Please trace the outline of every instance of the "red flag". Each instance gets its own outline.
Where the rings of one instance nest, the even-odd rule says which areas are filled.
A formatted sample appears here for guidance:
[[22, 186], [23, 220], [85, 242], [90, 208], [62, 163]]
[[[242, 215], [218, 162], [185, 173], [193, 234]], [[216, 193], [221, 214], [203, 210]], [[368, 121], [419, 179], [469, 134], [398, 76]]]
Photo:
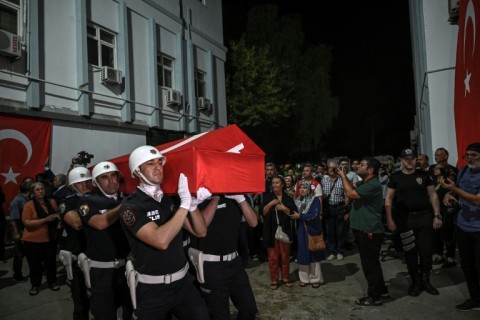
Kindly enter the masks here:
[[455, 96], [454, 101], [457, 149], [459, 157], [458, 165], [462, 166], [466, 163], [461, 157], [469, 143], [480, 141], [480, 37], [480, 0], [461, 0], [459, 10], [459, 30], [457, 44], [456, 69], [455, 76]]
[[11, 200], [18, 194], [19, 186], [25, 177], [31, 177], [35, 179], [36, 174], [44, 172], [45, 161], [49, 155], [50, 150], [51, 124], [50, 120], [14, 117], [1, 114], [0, 117], [0, 185], [6, 197], [6, 201], [4, 205], [5, 212], [8, 212], [8, 206]]

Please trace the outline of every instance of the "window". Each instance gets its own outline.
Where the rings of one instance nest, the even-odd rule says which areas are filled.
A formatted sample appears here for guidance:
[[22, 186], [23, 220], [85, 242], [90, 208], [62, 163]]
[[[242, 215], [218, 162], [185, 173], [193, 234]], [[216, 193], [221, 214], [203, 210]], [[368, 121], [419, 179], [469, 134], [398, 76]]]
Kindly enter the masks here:
[[21, 7], [20, 0], [0, 0], [0, 29], [4, 30], [13, 34], [21, 35]]
[[87, 25], [87, 32], [88, 63], [94, 65], [101, 67], [104, 66], [115, 68], [115, 59], [116, 39], [116, 35], [113, 33], [94, 25]]
[[197, 98], [200, 97], [206, 97], [206, 88], [205, 79], [206, 75], [204, 72], [197, 70], [195, 72], [195, 95]]
[[174, 60], [171, 58], [160, 53], [157, 56], [157, 69], [158, 85], [164, 87], [173, 88], [173, 72]]

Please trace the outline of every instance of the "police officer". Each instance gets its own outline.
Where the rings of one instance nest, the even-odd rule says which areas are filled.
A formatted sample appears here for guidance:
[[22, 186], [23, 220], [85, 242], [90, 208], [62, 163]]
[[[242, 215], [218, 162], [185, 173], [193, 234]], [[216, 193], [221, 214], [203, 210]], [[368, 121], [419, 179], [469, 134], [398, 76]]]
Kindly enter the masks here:
[[90, 279], [91, 289], [90, 307], [95, 319], [115, 319], [117, 315], [116, 309], [122, 307], [123, 319], [131, 319], [132, 308], [125, 276], [125, 260], [130, 250], [119, 221], [118, 210], [108, 210], [118, 207], [121, 201], [118, 192], [119, 187], [120, 173], [115, 164], [105, 161], [97, 164], [93, 169], [92, 173], [93, 183], [98, 189], [98, 193], [88, 193], [81, 197], [78, 206], [87, 241], [86, 253], [90, 270], [83, 270], [84, 273], [89, 272], [85, 276]]
[[241, 220], [243, 216], [250, 227], [255, 227], [258, 222], [256, 213], [247, 201], [243, 195], [213, 196], [209, 201], [202, 204], [202, 212], [208, 227], [207, 235], [203, 238], [199, 238], [194, 246], [203, 253], [204, 283], [200, 283], [200, 289], [206, 301], [211, 319], [230, 319], [229, 304], [230, 298], [238, 311], [237, 319], [254, 319], [257, 312], [257, 306], [248, 277], [238, 255], [237, 246]]
[[[434, 229], [440, 228], [442, 224], [438, 195], [435, 190], [433, 181], [428, 172], [416, 170], [416, 152], [411, 149], [404, 149], [401, 154], [403, 169], [392, 175], [388, 184], [385, 205], [388, 228], [393, 231], [397, 229], [400, 236], [405, 254], [405, 260], [412, 282], [407, 294], [415, 297], [419, 295], [423, 289], [434, 296], [439, 294], [438, 290], [431, 285], [429, 278], [432, 268], [433, 234]], [[395, 204], [397, 212], [395, 220], [392, 215], [392, 208]], [[420, 260], [420, 267], [417, 261]]]
[[83, 274], [77, 263], [78, 255], [86, 250], [86, 240], [81, 220], [79, 215], [76, 209], [79, 198], [88, 192], [92, 192], [92, 177], [90, 171], [84, 167], [76, 167], [69, 172], [68, 177], [68, 183], [69, 187], [64, 194], [66, 195], [59, 201], [60, 216], [64, 224], [64, 228], [66, 235], [65, 250], [61, 250], [59, 255], [60, 259], [67, 269], [67, 277], [70, 282], [72, 300], [74, 305], [73, 312], [73, 320], [82, 319], [88, 320], [90, 304]]
[[[206, 233], [205, 221], [197, 208], [197, 199], [192, 197], [189, 191], [187, 178], [181, 173], [178, 184], [179, 207], [175, 208], [172, 199], [164, 194], [160, 185], [163, 181], [164, 167], [166, 159], [154, 146], [142, 146], [135, 149], [129, 157], [129, 166], [132, 176], [139, 178], [139, 184], [135, 192], [124, 200], [120, 209], [121, 221], [131, 247], [138, 284], [133, 293], [137, 298], [133, 318], [138, 319], [164, 319], [170, 311], [178, 319], [209, 319], [207, 308], [198, 291], [193, 284], [193, 278], [188, 272], [189, 267], [182, 243], [182, 227], [195, 236], [203, 237]], [[205, 192], [205, 197], [212, 194]], [[132, 288], [135, 284], [129, 283]]]

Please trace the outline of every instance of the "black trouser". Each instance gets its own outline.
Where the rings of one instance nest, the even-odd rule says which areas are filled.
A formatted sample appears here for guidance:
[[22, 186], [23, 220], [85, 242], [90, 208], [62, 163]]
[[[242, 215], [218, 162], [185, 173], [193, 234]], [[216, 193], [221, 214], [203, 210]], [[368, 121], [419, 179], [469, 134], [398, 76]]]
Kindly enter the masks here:
[[24, 241], [23, 246], [24, 251], [30, 270], [30, 280], [32, 287], [39, 287], [42, 282], [42, 266], [44, 266], [45, 272], [47, 279], [47, 284], [50, 286], [56, 282], [56, 247], [57, 249], [56, 241], [41, 243], [30, 242]]
[[[0, 260], [6, 260], [5, 251], [5, 243], [6, 225], [6, 218], [2, 211], [1, 213], [0, 211]], [[0, 206], [2, 205], [0, 202]]]
[[171, 314], [175, 315], [175, 319], [186, 320], [190, 319], [195, 320], [209, 320], [208, 310], [199, 292], [193, 284], [193, 277], [188, 273], [184, 278], [169, 284], [145, 284], [139, 282], [136, 289], [137, 301], [137, 308], [134, 312], [134, 318], [140, 320], [156, 320], [171, 319]]
[[130, 295], [125, 276], [125, 267], [115, 268], [92, 268], [90, 270], [91, 288], [90, 307], [95, 319], [101, 320], [116, 319], [116, 309], [122, 306], [123, 312], [123, 319], [131, 319], [132, 307]]
[[425, 274], [429, 274], [432, 269], [433, 236], [433, 216], [432, 211], [429, 210], [425, 211], [412, 213], [400, 212], [399, 211], [397, 227], [400, 235], [411, 230], [415, 238], [414, 246], [408, 250], [404, 250], [404, 256], [408, 271], [412, 278], [417, 278], [420, 273]]
[[231, 261], [215, 262], [204, 262], [204, 269], [205, 283], [199, 285], [202, 293], [205, 298], [210, 316], [212, 320], [230, 319], [229, 302], [230, 298], [238, 312], [237, 319], [254, 319], [257, 312], [257, 307], [248, 276], [242, 266], [239, 257]]
[[23, 276], [22, 267], [23, 269], [23, 262], [24, 254], [23, 243], [24, 242], [19, 239], [14, 239], [14, 243], [13, 268], [14, 278], [18, 280], [19, 280], [24, 277]]
[[466, 232], [458, 228], [458, 246], [462, 269], [471, 299], [479, 303], [480, 303], [480, 232]]
[[345, 224], [344, 215], [344, 205], [329, 205], [329, 209], [326, 218], [327, 236], [328, 250], [330, 254], [342, 254], [344, 249], [344, 238], [345, 240], [344, 229]]
[[72, 261], [72, 268], [73, 278], [71, 281], [71, 295], [73, 302], [73, 320], [89, 320], [89, 310], [90, 306], [88, 294], [84, 276], [76, 261]]
[[353, 233], [357, 244], [361, 261], [362, 267], [368, 286], [367, 294], [375, 301], [380, 301], [381, 295], [388, 292], [384, 279], [380, 261], [379, 258], [384, 236], [383, 234], [368, 234], [358, 230], [353, 229]]

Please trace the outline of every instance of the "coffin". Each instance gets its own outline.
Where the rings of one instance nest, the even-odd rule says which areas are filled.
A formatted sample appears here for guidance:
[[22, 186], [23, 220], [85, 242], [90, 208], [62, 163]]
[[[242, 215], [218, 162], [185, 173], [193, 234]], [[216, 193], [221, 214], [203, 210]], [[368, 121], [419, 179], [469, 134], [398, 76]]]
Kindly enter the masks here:
[[[163, 191], [168, 194], [173, 194], [177, 193], [179, 173], [183, 173], [188, 177], [189, 189], [193, 194], [201, 187], [206, 187], [214, 194], [260, 193], [264, 192], [265, 187], [264, 164], [265, 153], [236, 125], [231, 125], [226, 127], [156, 146], [167, 159], [164, 169], [164, 179], [162, 185]], [[138, 179], [131, 177], [128, 165], [129, 154], [109, 160], [117, 165], [123, 176], [121, 191], [127, 194], [133, 192], [138, 184]]]

